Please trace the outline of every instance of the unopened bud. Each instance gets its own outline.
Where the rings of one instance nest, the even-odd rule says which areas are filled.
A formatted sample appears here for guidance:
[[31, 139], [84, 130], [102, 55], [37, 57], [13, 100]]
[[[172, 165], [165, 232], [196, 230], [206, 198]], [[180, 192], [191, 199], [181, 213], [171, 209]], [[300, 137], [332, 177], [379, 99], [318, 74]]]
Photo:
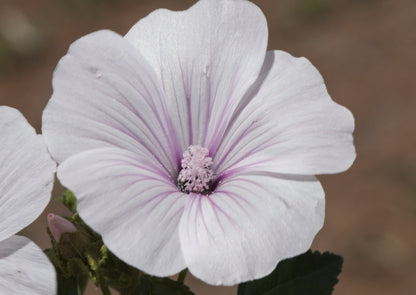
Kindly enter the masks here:
[[73, 232], [77, 231], [77, 229], [71, 222], [60, 216], [52, 213], [49, 213], [47, 217], [48, 225], [52, 235], [57, 243], [58, 242], [59, 242], [61, 237], [63, 233]]

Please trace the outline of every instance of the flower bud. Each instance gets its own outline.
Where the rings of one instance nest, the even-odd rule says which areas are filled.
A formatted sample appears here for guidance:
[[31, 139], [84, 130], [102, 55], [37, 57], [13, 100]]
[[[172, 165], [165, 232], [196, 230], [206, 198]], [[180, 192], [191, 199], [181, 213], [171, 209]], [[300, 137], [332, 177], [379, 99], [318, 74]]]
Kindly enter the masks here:
[[57, 243], [58, 242], [59, 242], [62, 235], [63, 234], [69, 232], [73, 232], [77, 231], [77, 229], [71, 222], [64, 218], [58, 215], [52, 214], [54, 213], [49, 213], [47, 217], [48, 225], [52, 235]]

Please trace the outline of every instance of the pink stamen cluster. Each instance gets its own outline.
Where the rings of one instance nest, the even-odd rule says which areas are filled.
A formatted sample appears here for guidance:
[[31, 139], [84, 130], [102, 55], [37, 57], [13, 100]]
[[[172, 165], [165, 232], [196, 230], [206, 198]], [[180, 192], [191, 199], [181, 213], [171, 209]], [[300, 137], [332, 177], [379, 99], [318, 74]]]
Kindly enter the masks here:
[[187, 148], [183, 154], [183, 158], [181, 162], [182, 169], [179, 173], [177, 180], [178, 182], [178, 186], [183, 192], [190, 193], [190, 192], [201, 193], [205, 192], [209, 190], [214, 178], [214, 174], [211, 168], [213, 163], [212, 158], [208, 156], [209, 154], [208, 149], [197, 145], [192, 145]]

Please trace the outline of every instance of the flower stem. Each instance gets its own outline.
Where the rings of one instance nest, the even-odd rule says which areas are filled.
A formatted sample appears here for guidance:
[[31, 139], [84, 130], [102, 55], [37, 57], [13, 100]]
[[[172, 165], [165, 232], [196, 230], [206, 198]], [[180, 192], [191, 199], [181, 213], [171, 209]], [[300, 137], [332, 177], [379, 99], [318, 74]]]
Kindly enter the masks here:
[[184, 282], [187, 272], [187, 268], [184, 269], [184, 270], [180, 272], [178, 277], [177, 281], [181, 283], [185, 283]]
[[103, 295], [111, 295], [111, 293], [107, 285], [102, 285], [101, 283], [100, 288]]

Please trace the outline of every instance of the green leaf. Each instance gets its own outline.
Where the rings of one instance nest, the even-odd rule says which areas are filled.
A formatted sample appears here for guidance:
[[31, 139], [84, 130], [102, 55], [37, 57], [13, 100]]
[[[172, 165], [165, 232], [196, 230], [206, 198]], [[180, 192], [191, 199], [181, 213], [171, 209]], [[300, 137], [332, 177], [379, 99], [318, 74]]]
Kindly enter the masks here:
[[122, 295], [167, 295], [165, 294], [174, 295], [194, 295], [194, 293], [190, 291], [189, 287], [180, 282], [172, 280], [168, 278], [164, 278], [154, 277], [147, 275], [142, 275], [140, 279], [139, 283], [136, 289], [133, 293], [127, 294]]
[[341, 272], [343, 260], [341, 256], [326, 252], [322, 254], [318, 252], [313, 253], [309, 250], [308, 252], [290, 259], [282, 260], [270, 275], [261, 279], [240, 284], [238, 290], [238, 295], [328, 295], [332, 294], [334, 286], [338, 281], [337, 277]]
[[110, 251], [103, 245], [100, 249], [100, 254], [97, 260], [96, 271], [97, 276], [100, 282], [105, 281], [108, 286], [117, 291], [121, 294], [131, 294], [136, 289], [141, 276], [143, 273], [137, 269], [125, 263], [119, 259]]
[[73, 193], [69, 190], [66, 190], [63, 195], [58, 198], [58, 202], [59, 201], [65, 205], [72, 213], [76, 213], [77, 211], [77, 202], [76, 198]]

